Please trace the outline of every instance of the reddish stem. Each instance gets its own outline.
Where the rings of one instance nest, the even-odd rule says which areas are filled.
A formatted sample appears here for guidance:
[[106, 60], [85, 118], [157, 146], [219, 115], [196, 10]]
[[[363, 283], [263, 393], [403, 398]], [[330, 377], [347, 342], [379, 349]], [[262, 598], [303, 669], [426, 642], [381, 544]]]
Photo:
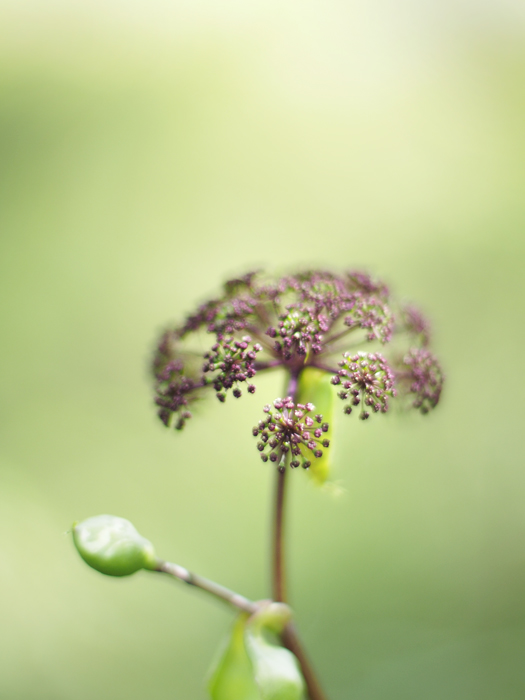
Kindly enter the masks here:
[[[273, 535], [273, 578], [272, 582], [273, 594], [273, 600], [280, 602], [287, 602], [286, 587], [286, 578], [284, 558], [284, 511], [286, 478], [287, 470], [277, 472]], [[300, 643], [298, 635], [293, 623], [289, 623], [283, 631], [282, 636], [283, 645], [295, 655], [300, 665], [307, 689], [309, 700], [326, 700], [326, 699], [308, 659]], [[285, 396], [290, 396], [295, 403], [297, 396], [299, 371], [291, 373]]]

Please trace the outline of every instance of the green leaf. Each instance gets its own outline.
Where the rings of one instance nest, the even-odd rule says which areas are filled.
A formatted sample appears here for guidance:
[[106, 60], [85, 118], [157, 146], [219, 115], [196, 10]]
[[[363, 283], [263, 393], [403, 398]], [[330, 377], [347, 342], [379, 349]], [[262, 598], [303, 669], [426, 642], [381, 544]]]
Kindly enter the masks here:
[[252, 663], [245, 648], [244, 635], [248, 615], [243, 612], [236, 620], [229, 642], [213, 672], [208, 687], [213, 700], [261, 700], [261, 695], [255, 681]]
[[295, 657], [291, 652], [286, 649], [267, 642], [262, 636], [253, 635], [247, 630], [245, 637], [246, 648], [253, 665], [253, 670], [256, 684], [260, 691], [260, 699], [265, 700], [300, 700], [303, 696], [304, 682]]
[[251, 617], [244, 613], [240, 615], [236, 622], [228, 645], [213, 673], [209, 686], [212, 700], [302, 700], [304, 691], [304, 682], [295, 656], [288, 650], [267, 640], [264, 634], [271, 633], [280, 633], [291, 616], [290, 608], [280, 603], [269, 603]]
[[141, 569], [153, 570], [157, 567], [158, 561], [152, 544], [138, 533], [132, 523], [125, 519], [110, 515], [98, 515], [73, 525], [73, 541], [82, 559], [91, 567], [104, 574], [114, 576], [123, 576], [130, 575]]
[[[330, 374], [317, 368], [307, 366], [301, 372], [299, 377], [298, 402], [304, 404], [310, 402], [314, 404], [316, 412], [323, 415], [323, 422], [327, 422], [330, 426], [328, 432], [322, 435], [332, 442], [332, 429], [335, 399], [335, 394], [330, 381]], [[320, 486], [324, 484], [330, 476], [333, 446], [323, 449], [323, 457], [311, 460], [312, 464], [308, 470], [310, 477]]]

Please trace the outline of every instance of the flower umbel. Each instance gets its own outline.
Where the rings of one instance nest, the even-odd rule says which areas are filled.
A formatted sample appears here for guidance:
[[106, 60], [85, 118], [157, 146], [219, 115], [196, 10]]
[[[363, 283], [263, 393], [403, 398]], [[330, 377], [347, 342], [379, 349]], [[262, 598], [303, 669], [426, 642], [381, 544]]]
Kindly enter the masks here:
[[[386, 413], [391, 399], [398, 395], [410, 396], [411, 405], [425, 413], [439, 402], [443, 381], [443, 374], [437, 360], [429, 351], [429, 324], [414, 306], [396, 304], [385, 284], [362, 272], [334, 273], [322, 270], [310, 270], [272, 280], [260, 273], [252, 273], [226, 282], [220, 296], [204, 303], [179, 326], [166, 331], [161, 338], [154, 358], [153, 367], [158, 415], [165, 425], [181, 429], [191, 416], [190, 405], [212, 388], [220, 402], [224, 402], [229, 392], [238, 399], [243, 393], [243, 384], [250, 395], [256, 391], [256, 374], [282, 367], [291, 377], [298, 378], [304, 368], [311, 367], [330, 373], [341, 399], [345, 400], [344, 413], [349, 414], [360, 405], [359, 417], [366, 419], [373, 413]], [[400, 343], [406, 343], [402, 362], [386, 359], [386, 348], [395, 337], [397, 357]], [[278, 448], [268, 458], [281, 464], [283, 453]], [[279, 435], [283, 445], [291, 441], [282, 436], [284, 425], [280, 423]], [[284, 405], [279, 410], [281, 416], [292, 411]], [[309, 443], [301, 442], [300, 452]]]
[[412, 305], [408, 305], [401, 309], [401, 317], [404, 322], [406, 330], [414, 336], [418, 337], [422, 346], [427, 346], [430, 341], [430, 328], [428, 320], [424, 317], [418, 309]]
[[424, 414], [437, 405], [441, 394], [444, 378], [441, 367], [435, 356], [429, 350], [412, 348], [407, 353], [397, 374], [397, 378], [400, 384], [406, 388], [411, 395], [415, 395], [412, 405]]
[[343, 408], [346, 414], [352, 413], [353, 407], [361, 407], [360, 418], [364, 420], [370, 417], [369, 411], [386, 413], [388, 409], [388, 397], [393, 397], [397, 394], [394, 385], [394, 374], [381, 354], [368, 354], [361, 352], [352, 356], [348, 352], [340, 363], [341, 369], [332, 378], [332, 384], [342, 387], [338, 394], [341, 399], [351, 401]]
[[261, 454], [261, 459], [265, 462], [270, 461], [277, 464], [283, 472], [287, 461], [293, 469], [301, 466], [307, 470], [311, 465], [311, 461], [304, 455], [309, 453], [316, 458], [322, 457], [323, 453], [320, 447], [328, 448], [330, 443], [323, 435], [329, 428], [328, 424], [322, 422], [322, 414], [316, 414], [313, 418], [310, 414], [316, 409], [312, 404], [295, 404], [290, 396], [285, 399], [275, 399], [274, 404], [274, 409], [269, 405], [263, 407], [267, 417], [259, 422], [253, 429], [253, 435], [260, 438], [257, 447]]
[[[217, 371], [218, 373], [210, 379], [205, 378], [206, 382], [212, 383], [217, 393], [218, 400], [225, 401], [225, 395], [223, 390], [227, 390], [235, 386], [232, 393], [237, 399], [243, 394], [237, 384], [245, 382], [255, 376], [256, 371], [254, 366], [257, 354], [262, 350], [262, 346], [257, 343], [250, 347], [252, 340], [250, 336], [243, 336], [240, 340], [236, 340], [232, 337], [223, 338], [213, 346], [209, 352], [204, 355], [206, 360], [202, 369], [204, 373], [211, 374]], [[247, 388], [249, 393], [255, 393], [255, 386], [248, 383]]]

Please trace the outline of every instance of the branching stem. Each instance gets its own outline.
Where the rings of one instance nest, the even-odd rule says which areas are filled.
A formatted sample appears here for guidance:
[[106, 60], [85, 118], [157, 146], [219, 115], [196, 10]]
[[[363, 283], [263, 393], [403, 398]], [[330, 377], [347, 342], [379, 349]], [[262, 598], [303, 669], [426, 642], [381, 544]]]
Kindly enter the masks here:
[[210, 580], [192, 573], [183, 567], [173, 563], [161, 561], [156, 570], [159, 572], [166, 573], [187, 584], [198, 588], [218, 598], [243, 611], [252, 614], [258, 610], [258, 604]]

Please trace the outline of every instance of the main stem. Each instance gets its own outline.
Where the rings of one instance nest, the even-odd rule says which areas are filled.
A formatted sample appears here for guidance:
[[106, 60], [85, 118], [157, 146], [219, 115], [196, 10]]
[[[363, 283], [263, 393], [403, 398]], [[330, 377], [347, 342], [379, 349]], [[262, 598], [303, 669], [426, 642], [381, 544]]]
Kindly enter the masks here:
[[273, 587], [272, 597], [274, 601], [285, 602], [287, 598], [286, 591], [284, 560], [284, 506], [286, 478], [286, 470], [282, 472], [277, 471], [277, 477], [275, 499], [275, 512], [273, 542]]
[[[273, 577], [272, 581], [273, 601], [287, 603], [285, 566], [284, 561], [284, 511], [286, 478], [287, 470], [281, 471], [277, 470], [277, 476], [273, 533]], [[308, 659], [300, 643], [298, 635], [293, 623], [288, 623], [282, 634], [282, 644], [295, 655], [300, 665], [306, 685], [310, 700], [326, 700], [326, 699]], [[299, 371], [292, 371], [290, 377], [286, 391], [285, 397], [291, 397], [295, 403], [298, 391]]]

